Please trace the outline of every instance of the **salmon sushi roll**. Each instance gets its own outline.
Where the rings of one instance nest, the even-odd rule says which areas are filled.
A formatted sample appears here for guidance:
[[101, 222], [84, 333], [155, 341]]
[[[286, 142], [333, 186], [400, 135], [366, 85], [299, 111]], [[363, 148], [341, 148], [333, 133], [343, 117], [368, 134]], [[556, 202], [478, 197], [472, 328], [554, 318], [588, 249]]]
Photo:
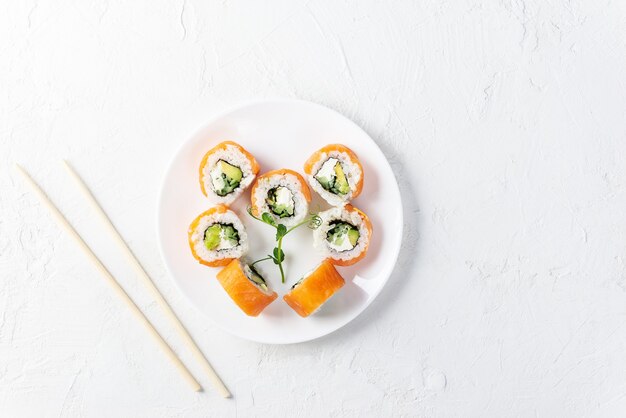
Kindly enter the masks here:
[[265, 280], [251, 265], [246, 264], [239, 260], [233, 260], [217, 274], [217, 279], [230, 297], [245, 314], [249, 316], [257, 316], [271, 303], [277, 298], [277, 294], [269, 289]]
[[259, 171], [259, 166], [255, 158], [247, 151], [237, 143], [230, 141], [225, 141], [210, 149], [204, 156], [201, 162], [199, 171], [201, 190], [213, 203], [230, 204], [251, 184]]
[[293, 226], [303, 221], [308, 214], [309, 203], [311, 199], [310, 191], [303, 177], [298, 173], [292, 170], [286, 169], [281, 169], [268, 172], [258, 177], [252, 188], [251, 195], [252, 211], [255, 216], [260, 216], [264, 213], [269, 213], [273, 218], [276, 223], [283, 224], [288, 227]]
[[291, 288], [290, 292], [283, 296], [283, 300], [301, 317], [307, 317], [316, 311], [345, 284], [345, 281], [335, 268], [328, 260], [324, 260], [311, 272], [306, 275]]
[[362, 192], [364, 175], [362, 166], [354, 152], [341, 144], [330, 144], [313, 153], [305, 163], [304, 170], [311, 188], [331, 205], [336, 206], [342, 205], [357, 197]]
[[200, 263], [212, 267], [224, 266], [232, 260], [243, 256], [248, 249], [247, 234], [245, 229], [238, 216], [224, 205], [217, 205], [199, 215], [191, 224], [188, 230], [188, 239], [192, 254]]
[[314, 232], [314, 246], [333, 264], [341, 266], [349, 266], [361, 260], [366, 255], [372, 233], [372, 226], [368, 217], [358, 209], [349, 204], [343, 207], [338, 207], [319, 213], [322, 223]]

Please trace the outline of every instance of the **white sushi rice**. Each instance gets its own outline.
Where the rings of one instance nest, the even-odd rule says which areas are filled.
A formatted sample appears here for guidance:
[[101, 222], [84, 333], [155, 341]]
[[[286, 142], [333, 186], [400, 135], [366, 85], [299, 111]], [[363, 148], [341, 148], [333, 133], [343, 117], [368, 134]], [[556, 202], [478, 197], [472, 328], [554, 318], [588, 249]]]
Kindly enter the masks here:
[[[332, 206], [339, 206], [349, 202], [352, 198], [357, 185], [360, 181], [363, 175], [359, 165], [352, 161], [349, 155], [346, 152], [332, 151], [328, 153], [322, 153], [318, 161], [312, 166], [311, 173], [306, 175], [308, 181], [312, 189], [315, 191]], [[323, 188], [319, 182], [315, 177], [324, 164], [330, 158], [334, 158], [340, 161], [342, 167], [350, 188], [349, 192], [343, 196], [332, 193]]]
[[[248, 243], [247, 234], [242, 223], [236, 214], [229, 210], [224, 213], [215, 213], [202, 217], [195, 228], [192, 232], [191, 239], [195, 253], [203, 260], [209, 262], [221, 259], [230, 258], [239, 258], [247, 252], [248, 248]], [[206, 230], [215, 223], [226, 224], [232, 224], [239, 236], [239, 244], [234, 247], [226, 249], [210, 251], [204, 243], [204, 235]]]
[[[350, 260], [360, 255], [366, 248], [370, 238], [368, 230], [361, 217], [357, 211], [349, 211], [342, 207], [335, 207], [318, 214], [322, 220], [321, 226], [314, 230], [314, 246], [324, 257], [339, 260]], [[344, 251], [338, 251], [332, 248], [330, 243], [327, 240], [327, 233], [334, 227], [329, 224], [334, 221], [341, 221], [349, 223], [355, 226], [358, 230], [360, 235], [355, 247], [353, 249]]]
[[[308, 213], [309, 205], [302, 191], [302, 185], [296, 176], [287, 172], [286, 174], [277, 174], [259, 179], [254, 190], [255, 212], [259, 214], [266, 212], [270, 214], [277, 223], [285, 225], [287, 227], [293, 226], [304, 220]], [[294, 203], [294, 214], [290, 217], [281, 218], [273, 213], [266, 202], [268, 191], [279, 186], [286, 187], [291, 192]]]
[[[236, 200], [253, 181], [256, 176], [252, 171], [252, 164], [248, 157], [235, 146], [228, 144], [224, 149], [220, 149], [214, 152], [209, 156], [205, 165], [202, 171], [202, 181], [208, 198], [215, 203], [229, 204]], [[228, 163], [241, 169], [242, 173], [242, 178], [238, 187], [228, 194], [224, 196], [220, 196], [215, 192], [212, 181], [211, 173], [219, 160], [223, 160]]]

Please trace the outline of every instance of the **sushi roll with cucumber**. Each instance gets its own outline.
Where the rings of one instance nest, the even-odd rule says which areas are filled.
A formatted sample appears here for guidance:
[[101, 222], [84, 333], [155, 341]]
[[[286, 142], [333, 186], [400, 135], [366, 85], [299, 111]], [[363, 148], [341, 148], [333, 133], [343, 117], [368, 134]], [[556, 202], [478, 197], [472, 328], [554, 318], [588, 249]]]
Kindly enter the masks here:
[[349, 266], [361, 260], [366, 254], [372, 234], [372, 226], [368, 217], [358, 209], [349, 204], [342, 207], [332, 208], [318, 214], [322, 220], [321, 224], [314, 232], [314, 245], [332, 264], [342, 266]]
[[220, 283], [229, 296], [246, 315], [251, 316], [257, 316], [271, 303], [277, 298], [277, 294], [269, 289], [265, 280], [253, 266], [236, 259], [232, 261], [217, 274], [217, 278]]
[[245, 254], [248, 248], [247, 234], [243, 225], [238, 216], [224, 205], [217, 205], [199, 215], [191, 224], [188, 231], [188, 240], [193, 256], [202, 264], [212, 267], [222, 266], [227, 264], [232, 260], [240, 257]]
[[307, 317], [316, 311], [334, 294], [345, 284], [345, 281], [332, 264], [328, 260], [324, 260], [312, 271], [304, 276], [302, 279], [292, 286], [290, 292], [283, 296], [283, 300], [299, 315], [303, 317]]
[[330, 144], [313, 153], [305, 163], [304, 170], [311, 188], [316, 191], [319, 195], [331, 205], [336, 206], [342, 205], [357, 197], [361, 193], [363, 186], [363, 169], [355, 153], [348, 148], [340, 144]]
[[215, 146], [205, 154], [201, 162], [199, 172], [201, 189], [204, 195], [208, 197], [213, 203], [229, 204], [233, 202], [253, 181], [259, 170], [259, 165], [253, 156], [237, 143], [230, 141], [225, 141]]
[[252, 211], [256, 216], [260, 216], [264, 213], [269, 213], [273, 218], [276, 223], [282, 224], [288, 227], [293, 226], [303, 221], [308, 214], [308, 209], [311, 198], [310, 191], [303, 177], [298, 173], [292, 170], [286, 169], [281, 169], [268, 172], [258, 177], [252, 188], [251, 195]]

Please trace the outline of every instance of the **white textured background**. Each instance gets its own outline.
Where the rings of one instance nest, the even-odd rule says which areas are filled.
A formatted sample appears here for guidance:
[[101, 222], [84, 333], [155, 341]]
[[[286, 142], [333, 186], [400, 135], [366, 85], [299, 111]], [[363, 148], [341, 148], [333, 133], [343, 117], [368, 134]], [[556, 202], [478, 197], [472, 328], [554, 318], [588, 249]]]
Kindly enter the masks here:
[[[426, 1], [156, 1], [15, 1], [0, 4], [0, 417], [110, 416], [146, 417], [263, 416], [602, 417], [626, 414], [626, 7], [623, 1], [578, 0]], [[370, 308], [348, 327], [318, 341], [294, 346], [264, 346], [232, 338], [206, 321], [181, 297], [166, 274], [155, 241], [155, 207], [161, 176], [175, 148], [215, 112], [242, 99], [269, 96], [296, 97], [326, 104], [356, 121], [381, 145], [400, 179], [406, 220], [403, 252], [390, 282]], [[98, 196], [236, 396], [224, 401], [213, 392], [191, 393], [146, 335], [10, 169], [13, 161], [22, 162], [60, 205], [208, 387], [206, 379], [117, 252], [110, 250], [99, 224], [91, 225], [88, 208], [57, 162], [63, 156], [71, 160]]]

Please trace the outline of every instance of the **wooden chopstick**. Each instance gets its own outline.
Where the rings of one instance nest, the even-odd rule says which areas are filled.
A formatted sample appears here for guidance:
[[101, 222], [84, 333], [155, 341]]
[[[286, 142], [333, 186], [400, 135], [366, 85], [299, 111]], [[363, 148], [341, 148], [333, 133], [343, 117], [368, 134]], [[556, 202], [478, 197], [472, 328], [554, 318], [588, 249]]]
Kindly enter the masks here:
[[166, 315], [173, 323], [188, 347], [203, 367], [211, 382], [223, 397], [228, 398], [231, 394], [195, 342], [189, 333], [148, 274], [101, 206], [96, 199], [91, 191], [79, 175], [67, 161], [63, 160], [64, 165], [71, 176], [76, 182], [80, 190], [90, 203], [102, 221], [106, 226], [112, 236], [129, 261], [134, 267], [138, 275], [142, 280], [144, 285], [150, 290], [153, 296], [164, 311]]
[[40, 187], [22, 167], [16, 164], [15, 166], [18, 172], [23, 176], [27, 183], [38, 196], [42, 202], [49, 210], [53, 217], [58, 223], [75, 241], [90, 261], [95, 265], [118, 296], [127, 306], [135, 316], [149, 332], [156, 342], [165, 353], [184, 378], [190, 385], [194, 391], [200, 391], [202, 388], [198, 382], [159, 333], [117, 281], [107, 269], [91, 249]]

